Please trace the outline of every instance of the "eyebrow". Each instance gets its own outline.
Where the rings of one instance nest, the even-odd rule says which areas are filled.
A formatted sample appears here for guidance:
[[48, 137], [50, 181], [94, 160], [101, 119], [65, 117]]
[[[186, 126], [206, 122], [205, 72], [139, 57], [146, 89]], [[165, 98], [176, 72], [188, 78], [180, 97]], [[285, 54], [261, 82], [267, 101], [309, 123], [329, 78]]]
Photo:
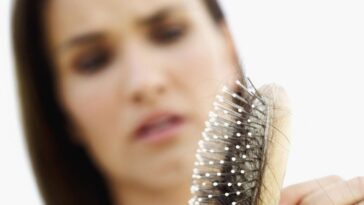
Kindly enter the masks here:
[[175, 5], [173, 6], [168, 6], [158, 10], [149, 15], [150, 16], [142, 17], [141, 19], [137, 20], [137, 24], [144, 26], [147, 25], [155, 24], [165, 19], [170, 15], [175, 12], [181, 10], [183, 10], [184, 6], [179, 5]]
[[[175, 12], [179, 10], [183, 10], [184, 6], [178, 5], [176, 6], [167, 6], [153, 12], [145, 17], [142, 17], [136, 21], [137, 24], [143, 26], [156, 24], [156, 23], [160, 22], [165, 19], [170, 15]], [[92, 32], [84, 34], [82, 34], [71, 39], [71, 40], [67, 41], [60, 46], [57, 50], [62, 50], [79, 45], [86, 45], [100, 40], [105, 39], [105, 34], [101, 31], [99, 32]]]

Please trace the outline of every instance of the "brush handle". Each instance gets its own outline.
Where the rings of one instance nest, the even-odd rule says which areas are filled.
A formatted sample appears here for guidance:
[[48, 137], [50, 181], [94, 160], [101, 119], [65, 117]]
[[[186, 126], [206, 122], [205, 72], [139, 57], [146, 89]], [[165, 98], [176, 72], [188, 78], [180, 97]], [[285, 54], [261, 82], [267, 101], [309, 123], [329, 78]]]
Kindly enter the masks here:
[[291, 128], [291, 113], [290, 104], [286, 93], [284, 89], [274, 84], [270, 84], [259, 89], [259, 93], [264, 97], [269, 99], [271, 104], [269, 112], [271, 113], [270, 118], [268, 123], [270, 124], [268, 131], [268, 144], [266, 152], [266, 160], [259, 197], [256, 204], [259, 205], [276, 205], [279, 203], [280, 193], [284, 179], [290, 144]]

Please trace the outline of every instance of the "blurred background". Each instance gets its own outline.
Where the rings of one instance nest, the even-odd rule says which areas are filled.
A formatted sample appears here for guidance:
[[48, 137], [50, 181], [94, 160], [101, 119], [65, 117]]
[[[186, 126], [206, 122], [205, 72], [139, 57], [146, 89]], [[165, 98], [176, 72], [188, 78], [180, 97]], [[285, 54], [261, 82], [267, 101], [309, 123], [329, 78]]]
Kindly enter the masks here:
[[[288, 92], [292, 102], [293, 112], [294, 133], [285, 184], [289, 184], [333, 174], [339, 175], [346, 179], [364, 174], [364, 166], [362, 158], [364, 154], [363, 118], [364, 114], [364, 94], [362, 90], [364, 86], [364, 32], [363, 25], [364, 17], [362, 1], [346, 0], [337, 1], [327, 0], [286, 1], [282, 0], [273, 1], [249, 1], [221, 0], [230, 24], [245, 70], [257, 86], [272, 82], [282, 85]], [[0, 0], [0, 25], [0, 103], [0, 204], [42, 204], [33, 179], [23, 138], [18, 107], [18, 99], [15, 86], [10, 33], [11, 0]]]

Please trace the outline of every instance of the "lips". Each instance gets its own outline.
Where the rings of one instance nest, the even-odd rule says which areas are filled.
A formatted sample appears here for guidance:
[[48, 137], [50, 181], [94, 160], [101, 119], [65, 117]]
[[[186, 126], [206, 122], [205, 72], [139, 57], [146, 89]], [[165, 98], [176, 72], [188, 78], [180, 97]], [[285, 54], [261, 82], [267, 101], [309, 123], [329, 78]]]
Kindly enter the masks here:
[[184, 123], [184, 118], [180, 115], [172, 113], [166, 113], [158, 112], [160, 113], [155, 113], [148, 116], [142, 120], [140, 124], [136, 130], [135, 135], [136, 139], [145, 141], [154, 142], [158, 142], [166, 140], [177, 136], [181, 128]]

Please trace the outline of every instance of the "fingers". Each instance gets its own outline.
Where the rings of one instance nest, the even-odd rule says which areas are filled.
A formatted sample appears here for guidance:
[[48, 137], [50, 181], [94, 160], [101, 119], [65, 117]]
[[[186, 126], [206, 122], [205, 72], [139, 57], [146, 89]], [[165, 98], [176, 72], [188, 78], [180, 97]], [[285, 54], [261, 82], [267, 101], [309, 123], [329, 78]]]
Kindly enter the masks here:
[[287, 187], [282, 191], [280, 203], [282, 205], [313, 205], [317, 204], [322, 205], [364, 205], [364, 177], [359, 177], [355, 178], [348, 181], [343, 180], [339, 177], [335, 176], [331, 176], [320, 179], [314, 180], [307, 182]]
[[364, 200], [364, 177], [358, 177], [347, 181], [340, 181], [336, 183], [325, 186], [321, 185], [320, 189], [311, 194], [304, 199], [301, 203], [302, 205], [321, 204], [351, 205], [359, 203]]
[[288, 155], [288, 149], [290, 144], [289, 140], [290, 134], [290, 125], [291, 121], [290, 110], [290, 104], [286, 92], [281, 87], [271, 84], [262, 87], [259, 91], [260, 94], [270, 100], [269, 114], [268, 139], [264, 174], [262, 178], [262, 185], [258, 204], [277, 204], [279, 200], [280, 192], [285, 172]]
[[316, 191], [321, 189], [321, 186], [327, 186], [343, 180], [338, 176], [329, 176], [319, 179], [317, 179], [306, 182], [293, 185], [290, 186], [285, 188], [281, 193], [281, 197], [280, 202], [279, 204], [284, 205], [293, 205], [300, 204], [301, 201], [310, 194]]

